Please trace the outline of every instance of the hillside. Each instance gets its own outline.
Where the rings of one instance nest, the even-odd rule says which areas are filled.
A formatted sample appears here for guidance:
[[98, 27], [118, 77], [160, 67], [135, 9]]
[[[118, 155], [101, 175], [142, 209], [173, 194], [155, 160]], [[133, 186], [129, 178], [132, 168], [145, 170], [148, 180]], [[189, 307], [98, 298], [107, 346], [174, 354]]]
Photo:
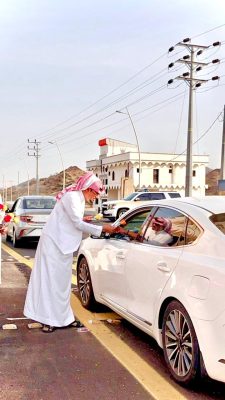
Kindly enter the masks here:
[[[61, 172], [50, 176], [46, 178], [41, 178], [39, 181], [39, 194], [48, 195], [55, 195], [62, 189], [63, 181], [63, 172]], [[15, 200], [19, 196], [28, 194], [28, 182], [26, 181], [12, 187], [8, 188], [7, 193], [7, 200]], [[65, 172], [66, 182], [66, 186], [68, 186], [76, 181], [80, 175], [81, 175], [85, 172], [76, 166], [72, 166], [67, 168]], [[29, 194], [32, 195], [36, 194], [36, 179], [29, 180]]]
[[[63, 172], [61, 172], [50, 176], [46, 178], [41, 178], [39, 182], [39, 190], [40, 194], [49, 195], [56, 195], [62, 188], [63, 176]], [[213, 170], [207, 169], [206, 174], [206, 184], [208, 184], [208, 188], [206, 191], [206, 195], [211, 195], [218, 194], [218, 181], [220, 173], [220, 170], [218, 169]], [[7, 200], [15, 200], [19, 196], [23, 195], [27, 195], [28, 191], [28, 182], [26, 181], [15, 186], [8, 188], [7, 193]], [[78, 177], [85, 172], [76, 166], [72, 166], [66, 169], [66, 186], [68, 186], [76, 181]], [[36, 194], [36, 180], [32, 179], [29, 183], [29, 194]]]
[[206, 184], [208, 184], [208, 188], [206, 191], [206, 195], [217, 195], [219, 194], [218, 185], [218, 181], [220, 178], [220, 169], [215, 169], [213, 170], [208, 170], [207, 174], [206, 175]]

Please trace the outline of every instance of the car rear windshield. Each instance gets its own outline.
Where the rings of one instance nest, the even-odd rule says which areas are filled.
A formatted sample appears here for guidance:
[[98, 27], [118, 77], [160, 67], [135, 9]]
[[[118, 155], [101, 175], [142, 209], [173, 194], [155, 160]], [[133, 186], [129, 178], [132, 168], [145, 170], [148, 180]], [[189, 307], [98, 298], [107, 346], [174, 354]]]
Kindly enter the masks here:
[[213, 214], [210, 218], [210, 219], [219, 230], [225, 234], [225, 213], [220, 213], [222, 214]]
[[24, 199], [23, 202], [23, 208], [26, 209], [53, 209], [56, 201], [53, 197], [53, 199], [42, 198], [38, 199], [34, 198], [29, 198], [31, 199]]

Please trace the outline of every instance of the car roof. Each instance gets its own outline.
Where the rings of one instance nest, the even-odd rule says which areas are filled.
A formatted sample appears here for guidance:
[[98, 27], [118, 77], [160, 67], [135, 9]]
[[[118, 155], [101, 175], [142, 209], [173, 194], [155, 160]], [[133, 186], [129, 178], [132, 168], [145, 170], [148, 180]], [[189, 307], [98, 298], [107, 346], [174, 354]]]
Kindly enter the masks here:
[[183, 211], [187, 211], [187, 206], [193, 207], [200, 208], [209, 212], [213, 214], [225, 213], [225, 197], [223, 196], [205, 196], [203, 197], [182, 197], [178, 198], [168, 199], [159, 200], [159, 201], [155, 200], [148, 202], [146, 202], [146, 206], [149, 205], [155, 205], [160, 206], [165, 205], [177, 207]]
[[44, 195], [28, 195], [30, 196], [26, 195], [28, 196], [22, 196], [19, 198], [24, 199], [31, 199], [38, 198], [36, 199], [43, 198], [51, 198], [49, 199], [55, 198], [54, 196]]

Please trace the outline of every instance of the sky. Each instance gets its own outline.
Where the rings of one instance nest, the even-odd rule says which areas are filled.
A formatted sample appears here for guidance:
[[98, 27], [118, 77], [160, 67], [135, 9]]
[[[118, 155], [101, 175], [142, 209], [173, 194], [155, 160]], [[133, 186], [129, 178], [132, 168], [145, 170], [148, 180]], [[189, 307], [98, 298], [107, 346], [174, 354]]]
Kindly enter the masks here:
[[[189, 53], [188, 49], [177, 44], [189, 37], [192, 44], [208, 46], [196, 60], [205, 64], [200, 72], [195, 73], [195, 77], [206, 81], [194, 92], [193, 139], [198, 142], [193, 146], [193, 154], [209, 154], [209, 168], [220, 168], [225, 86], [225, 2], [221, 0], [208, 1], [202, 0], [174, 0], [168, 1], [136, 0], [9, 0], [0, 0], [0, 138], [1, 142], [0, 165], [0, 185], [10, 186], [36, 176], [36, 158], [28, 155], [28, 140], [40, 142], [39, 177], [47, 177], [71, 166], [77, 166], [85, 170], [85, 162], [99, 157], [98, 140], [105, 137], [135, 143], [135, 136], [128, 116], [115, 111], [126, 112], [126, 106], [129, 111], [137, 133], [141, 151], [178, 154], [185, 152], [187, 139], [188, 109], [189, 88], [186, 82], [176, 78], [188, 71], [188, 66], [177, 61]], [[211, 46], [215, 41], [221, 41], [221, 46]], [[212, 65], [212, 59], [219, 59], [220, 63]], [[219, 81], [212, 81], [212, 76], [220, 76]], [[173, 62], [174, 66], [168, 70], [168, 65]], [[171, 45], [175, 49], [168, 54]], [[174, 83], [166, 85], [171, 78]]]

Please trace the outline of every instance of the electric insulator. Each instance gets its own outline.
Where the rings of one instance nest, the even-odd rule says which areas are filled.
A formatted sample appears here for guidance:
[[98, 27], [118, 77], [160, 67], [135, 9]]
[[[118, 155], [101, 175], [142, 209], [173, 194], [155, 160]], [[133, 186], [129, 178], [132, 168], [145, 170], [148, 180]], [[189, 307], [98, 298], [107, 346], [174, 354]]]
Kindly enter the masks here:
[[185, 72], [184, 74], [183, 72], [183, 77], [188, 77], [189, 76], [189, 72]]
[[173, 79], [170, 79], [168, 82], [168, 84], [172, 84], [173, 83]]
[[211, 78], [214, 82], [214, 80], [219, 80], [219, 76], [215, 76]]
[[213, 64], [218, 63], [221, 61], [219, 59], [216, 59], [212, 60], [212, 62]]
[[222, 42], [216, 41], [218, 42], [214, 42], [213, 45], [214, 47], [222, 44], [220, 43]]
[[174, 50], [174, 46], [173, 46], [169, 48], [168, 52], [172, 52]]
[[185, 60], [190, 58], [190, 56], [188, 55], [186, 55], [182, 58]]
[[168, 66], [168, 68], [172, 68], [174, 65], [174, 63], [170, 63]]
[[189, 38], [185, 38], [183, 41], [183, 43], [189, 42], [191, 39]]
[[200, 55], [203, 53], [203, 50], [200, 50], [196, 53], [198, 57]]
[[200, 82], [196, 84], [195, 87], [197, 88], [201, 86], [201, 83]]
[[196, 72], [200, 72], [198, 71], [202, 70], [202, 67], [200, 66], [196, 68]]

